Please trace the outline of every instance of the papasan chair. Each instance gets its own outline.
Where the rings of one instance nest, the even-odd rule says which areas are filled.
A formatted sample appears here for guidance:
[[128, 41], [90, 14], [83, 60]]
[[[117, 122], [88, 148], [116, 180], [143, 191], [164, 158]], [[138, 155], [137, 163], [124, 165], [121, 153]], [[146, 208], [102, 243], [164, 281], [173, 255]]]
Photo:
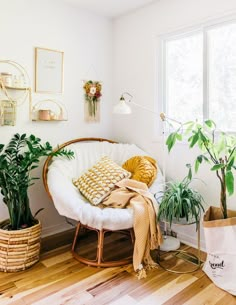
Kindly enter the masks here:
[[[69, 160], [65, 158], [56, 158], [48, 157], [45, 162], [43, 169], [43, 180], [46, 191], [52, 200], [59, 214], [68, 218], [76, 221], [77, 225], [72, 246], [72, 254], [74, 258], [83, 263], [92, 266], [103, 267], [120, 266], [132, 262], [132, 254], [118, 259], [104, 260], [105, 235], [117, 232], [123, 233], [130, 237], [131, 242], [134, 242], [133, 227], [133, 210], [129, 208], [118, 209], [107, 207], [102, 209], [98, 206], [92, 205], [78, 190], [72, 180], [80, 176], [90, 168], [103, 156], [107, 156], [121, 166], [125, 161], [134, 156], [149, 156], [146, 152], [142, 150], [134, 144], [127, 144], [117, 143], [110, 140], [99, 138], [79, 138], [67, 142], [61, 145], [58, 149], [66, 148], [74, 151], [74, 158]], [[92, 259], [78, 253], [77, 248], [78, 242], [82, 240], [81, 237], [86, 230], [92, 231], [96, 233], [97, 250]], [[158, 168], [157, 176], [148, 190], [154, 194], [163, 190], [163, 177], [160, 169]]]

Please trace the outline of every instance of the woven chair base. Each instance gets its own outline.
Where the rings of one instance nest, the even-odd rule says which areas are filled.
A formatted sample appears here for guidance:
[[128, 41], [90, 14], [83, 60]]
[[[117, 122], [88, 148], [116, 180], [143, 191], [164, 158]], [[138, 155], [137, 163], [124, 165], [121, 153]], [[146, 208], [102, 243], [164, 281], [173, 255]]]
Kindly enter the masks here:
[[[104, 246], [105, 234], [109, 232], [116, 232], [130, 236], [132, 243], [133, 246], [134, 242], [134, 235], [133, 228], [128, 229], [124, 230], [115, 231], [104, 229], [100, 230], [84, 225], [79, 222], [78, 222], [71, 251], [74, 258], [81, 262], [90, 266], [101, 267], [113, 267], [120, 266], [128, 264], [132, 262], [132, 255], [129, 256], [121, 259], [109, 261], [109, 260], [105, 261], [103, 257], [104, 251]], [[81, 229], [89, 230], [91, 231], [95, 231], [97, 234], [97, 248], [96, 259], [92, 260], [78, 254], [76, 246], [80, 236], [79, 237]]]

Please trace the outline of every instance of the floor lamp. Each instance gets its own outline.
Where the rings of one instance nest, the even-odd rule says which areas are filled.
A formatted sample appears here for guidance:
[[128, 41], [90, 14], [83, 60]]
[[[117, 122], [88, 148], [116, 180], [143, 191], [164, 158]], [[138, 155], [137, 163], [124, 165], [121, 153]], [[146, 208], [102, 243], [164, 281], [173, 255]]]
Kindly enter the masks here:
[[[162, 142], [163, 140], [163, 172], [164, 182], [166, 179], [166, 174], [165, 143], [165, 136], [166, 132], [165, 127], [165, 123], [167, 120], [176, 122], [178, 122], [174, 120], [169, 118], [163, 113], [160, 114], [153, 111], [132, 101], [132, 103], [131, 101], [133, 97], [130, 93], [126, 92], [125, 92], [121, 95], [119, 103], [114, 106], [113, 111], [114, 114], [131, 114], [132, 110], [129, 104], [127, 103], [131, 103], [131, 105], [133, 105], [152, 113], [156, 115], [160, 116], [161, 119], [163, 123], [163, 129], [162, 133], [163, 137]], [[167, 222], [164, 222], [164, 234], [163, 243], [160, 247], [160, 250], [165, 251], [172, 251], [177, 250], [180, 246], [180, 241], [176, 238], [172, 236], [167, 235]]]

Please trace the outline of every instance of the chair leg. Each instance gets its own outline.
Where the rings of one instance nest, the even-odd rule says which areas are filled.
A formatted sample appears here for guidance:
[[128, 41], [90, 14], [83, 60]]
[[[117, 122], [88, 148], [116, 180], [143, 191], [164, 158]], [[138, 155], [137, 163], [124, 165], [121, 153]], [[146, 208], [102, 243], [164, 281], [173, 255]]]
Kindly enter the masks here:
[[79, 221], [76, 228], [76, 229], [74, 238], [72, 246], [72, 251], [74, 251], [76, 243], [79, 233], [80, 227], [81, 227], [81, 223]]
[[[106, 230], [100, 230], [84, 225], [79, 222], [78, 223], [76, 229], [71, 251], [74, 258], [81, 262], [90, 266], [101, 267], [111, 267], [120, 266], [128, 264], [132, 262], [132, 256], [129, 256], [119, 260], [111, 261], [104, 261], [103, 255], [104, 245], [105, 233], [108, 232], [114, 232], [116, 231]], [[97, 233], [97, 256], [95, 260], [89, 259], [78, 254], [75, 250], [77, 241], [79, 238], [80, 228], [85, 228], [89, 230], [96, 231]], [[134, 237], [132, 228], [125, 230], [125, 231], [130, 233], [131, 237], [132, 243], [134, 243]], [[121, 232], [120, 230], [117, 231]]]
[[97, 262], [99, 266], [102, 262], [103, 260], [103, 253], [104, 237], [104, 232], [103, 230], [99, 230], [97, 231], [98, 235], [98, 239], [97, 254]]

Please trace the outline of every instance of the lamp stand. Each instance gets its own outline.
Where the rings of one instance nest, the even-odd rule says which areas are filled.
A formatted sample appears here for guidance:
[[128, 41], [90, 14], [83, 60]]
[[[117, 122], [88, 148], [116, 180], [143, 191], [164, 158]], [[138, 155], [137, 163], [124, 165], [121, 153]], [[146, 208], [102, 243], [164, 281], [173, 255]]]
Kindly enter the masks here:
[[176, 238], [172, 236], [167, 235], [167, 224], [165, 221], [164, 226], [164, 231], [163, 242], [160, 246], [160, 250], [163, 251], [167, 252], [170, 251], [174, 251], [180, 248], [180, 243], [179, 239]]
[[[169, 251], [173, 251], [177, 250], [180, 246], [180, 240], [172, 236], [167, 235], [167, 222], [164, 222], [164, 231], [163, 242], [160, 246], [160, 250], [168, 252]], [[164, 113], [161, 113], [160, 115], [161, 119], [163, 122], [163, 131], [162, 135], [163, 151], [163, 174], [164, 184], [166, 181], [166, 161], [165, 138], [165, 120], [166, 118]]]
[[[165, 251], [172, 251], [177, 250], [180, 246], [180, 241], [176, 238], [172, 236], [168, 236], [166, 226], [167, 228], [167, 224], [165, 221], [164, 226], [165, 226], [164, 233], [163, 243], [160, 247], [160, 250]], [[127, 94], [128, 96], [128, 102], [130, 102], [133, 97], [132, 95], [127, 92], [125, 92], [121, 95], [120, 102], [116, 105], [115, 105], [113, 109], [113, 113], [120, 114], [129, 114], [132, 112], [131, 108], [127, 103], [125, 97]], [[160, 113], [161, 120], [163, 121], [163, 140], [162, 138], [163, 146], [163, 175], [164, 183], [166, 180], [166, 176], [165, 169], [166, 165], [165, 158], [165, 123], [166, 119], [179, 123], [179, 122], [173, 119], [166, 117], [165, 113]], [[149, 109], [134, 102], [131, 104], [135, 105], [140, 108], [152, 113], [157, 114], [156, 112]]]

